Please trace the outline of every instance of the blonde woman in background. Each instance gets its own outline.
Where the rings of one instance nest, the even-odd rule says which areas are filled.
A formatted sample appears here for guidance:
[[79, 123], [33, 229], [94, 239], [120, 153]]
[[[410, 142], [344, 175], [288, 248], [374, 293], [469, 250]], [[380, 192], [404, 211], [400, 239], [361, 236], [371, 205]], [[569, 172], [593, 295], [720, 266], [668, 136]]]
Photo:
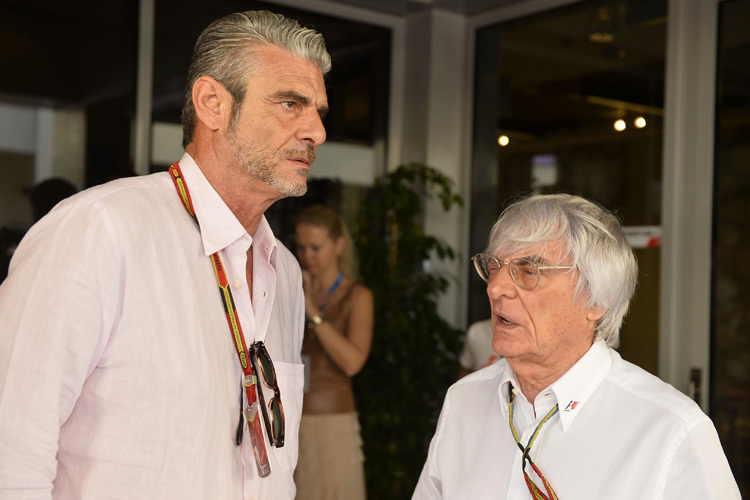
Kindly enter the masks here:
[[303, 358], [306, 368], [306, 383], [300, 433], [299, 461], [295, 473], [298, 500], [357, 500], [366, 498], [361, 435], [350, 378], [361, 370], [369, 356], [373, 331], [373, 296], [368, 288], [356, 282], [352, 243], [343, 219], [332, 209], [323, 205], [314, 205], [300, 212], [295, 225], [297, 255], [302, 268], [307, 320], [303, 348]]

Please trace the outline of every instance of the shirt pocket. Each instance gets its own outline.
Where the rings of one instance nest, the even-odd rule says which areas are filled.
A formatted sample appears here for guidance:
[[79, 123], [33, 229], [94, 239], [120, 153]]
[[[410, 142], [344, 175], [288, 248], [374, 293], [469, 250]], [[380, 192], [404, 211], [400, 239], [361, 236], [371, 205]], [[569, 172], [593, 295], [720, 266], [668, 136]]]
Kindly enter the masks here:
[[299, 443], [298, 439], [302, 408], [304, 379], [304, 366], [300, 364], [280, 362], [275, 362], [274, 366], [279, 386], [284, 413], [285, 429], [284, 446], [280, 448], [270, 447], [272, 456], [282, 470], [293, 472], [298, 459]]

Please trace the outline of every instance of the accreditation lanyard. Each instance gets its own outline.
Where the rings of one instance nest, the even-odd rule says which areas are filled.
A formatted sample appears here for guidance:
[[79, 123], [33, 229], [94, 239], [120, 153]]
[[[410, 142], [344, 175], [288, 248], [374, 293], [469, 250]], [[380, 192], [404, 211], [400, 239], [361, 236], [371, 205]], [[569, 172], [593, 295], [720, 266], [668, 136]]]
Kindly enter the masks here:
[[[514, 409], [514, 397], [512, 384], [509, 383], [509, 424], [514, 438], [518, 446], [522, 452], [522, 469], [527, 486], [534, 500], [558, 500], [556, 493], [548, 481], [531, 459], [529, 455], [531, 448], [543, 425], [554, 415], [558, 412], [559, 408], [557, 404], [553, 407], [537, 426], [529, 439], [526, 448], [522, 445], [513, 423]], [[532, 481], [525, 469], [526, 461], [530, 464], [532, 468], [541, 479], [549, 496], [545, 496]]]
[[340, 269], [337, 277], [334, 282], [329, 289], [326, 294], [326, 299], [325, 303], [320, 306], [319, 310], [322, 314], [330, 303], [330, 298], [335, 292], [338, 288], [342, 280], [343, 276], [343, 273]]
[[[240, 321], [229, 285], [229, 281], [218, 251], [211, 254], [210, 258], [213, 266], [229, 327], [244, 376], [243, 381], [246, 391], [248, 406], [245, 411], [245, 417], [247, 421], [258, 472], [260, 477], [266, 477], [271, 473], [260, 417], [260, 408], [257, 395], [257, 377], [253, 367], [241, 327]], [[180, 168], [176, 161], [169, 169], [170, 176], [184, 206], [200, 228], [193, 206], [188, 187]]]

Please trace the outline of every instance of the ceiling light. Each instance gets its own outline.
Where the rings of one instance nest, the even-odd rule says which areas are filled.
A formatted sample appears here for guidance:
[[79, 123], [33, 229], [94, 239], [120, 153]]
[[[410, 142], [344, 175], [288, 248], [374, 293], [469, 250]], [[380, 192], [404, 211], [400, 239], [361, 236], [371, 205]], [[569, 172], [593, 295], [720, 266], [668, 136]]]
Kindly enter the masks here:
[[506, 135], [501, 135], [498, 139], [498, 144], [502, 147], [504, 147], [508, 145], [509, 143], [509, 137]]
[[634, 124], [636, 128], [643, 128], [647, 125], [645, 118], [641, 116], [639, 116], [634, 120]]
[[588, 37], [590, 41], [598, 43], [608, 43], [614, 41], [614, 32], [615, 22], [612, 10], [608, 6], [598, 7], [592, 19]]
[[614, 129], [617, 131], [622, 131], [626, 129], [626, 123], [623, 119], [619, 119], [614, 122]]

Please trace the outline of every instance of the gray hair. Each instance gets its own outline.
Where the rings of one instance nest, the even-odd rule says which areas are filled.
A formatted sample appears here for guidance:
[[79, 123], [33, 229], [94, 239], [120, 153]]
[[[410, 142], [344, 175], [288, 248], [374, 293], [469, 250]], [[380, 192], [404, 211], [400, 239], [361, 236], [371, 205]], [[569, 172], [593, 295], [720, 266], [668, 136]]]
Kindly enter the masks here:
[[248, 11], [240, 13], [230, 14], [211, 23], [197, 39], [188, 73], [185, 101], [182, 113], [183, 135], [183, 148], [193, 141], [196, 124], [195, 109], [192, 100], [192, 88], [197, 79], [202, 76], [211, 76], [224, 86], [233, 98], [231, 121], [235, 120], [245, 96], [246, 79], [257, 69], [257, 61], [253, 49], [257, 46], [273, 46], [283, 49], [292, 55], [316, 64], [325, 76], [331, 70], [331, 59], [326, 49], [323, 36], [314, 30], [300, 26], [298, 22], [268, 11]]
[[531, 246], [561, 238], [567, 245], [567, 256], [572, 257], [572, 265], [579, 271], [579, 277], [575, 290], [575, 298], [585, 297], [586, 308], [597, 308], [605, 312], [595, 328], [595, 339], [603, 339], [612, 349], [619, 345], [620, 329], [636, 287], [638, 268], [634, 254], [622, 230], [619, 220], [604, 208], [581, 197], [565, 194], [550, 195], [534, 195], [516, 202], [505, 209], [491, 231], [487, 251], [490, 255], [515, 253]]

